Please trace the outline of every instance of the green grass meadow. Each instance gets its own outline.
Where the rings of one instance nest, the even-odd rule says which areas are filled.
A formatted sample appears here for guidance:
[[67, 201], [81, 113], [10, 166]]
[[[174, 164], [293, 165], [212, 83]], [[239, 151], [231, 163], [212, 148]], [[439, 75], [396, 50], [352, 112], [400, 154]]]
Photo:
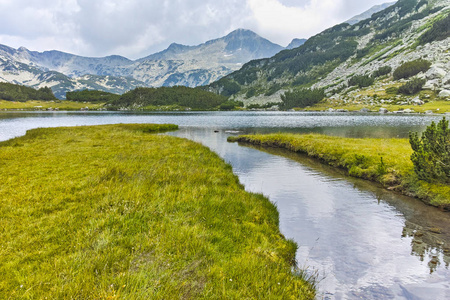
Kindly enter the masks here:
[[270, 147], [285, 148], [294, 152], [304, 153], [328, 164], [345, 170], [349, 175], [377, 182], [389, 189], [397, 191], [410, 196], [417, 197], [429, 204], [443, 208], [450, 209], [450, 186], [442, 184], [432, 184], [418, 179], [414, 172], [413, 165], [410, 159], [412, 152], [408, 139], [345, 138], [315, 134], [281, 134], [253, 135], [247, 135], [228, 138], [232, 142], [241, 142]]
[[314, 287], [295, 272], [294, 264], [297, 245], [281, 236], [278, 225], [278, 213], [275, 206], [263, 196], [246, 192], [228, 165], [207, 148], [188, 140], [153, 133], [177, 128], [173, 125], [119, 125], [33, 129], [24, 136], [0, 143], [0, 294], [2, 299], [313, 299], [315, 295]]

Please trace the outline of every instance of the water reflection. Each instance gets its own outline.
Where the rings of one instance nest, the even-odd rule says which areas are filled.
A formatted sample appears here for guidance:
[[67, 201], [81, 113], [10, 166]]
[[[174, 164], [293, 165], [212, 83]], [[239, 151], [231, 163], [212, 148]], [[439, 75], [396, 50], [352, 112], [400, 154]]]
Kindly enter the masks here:
[[[214, 133], [208, 129], [183, 128], [179, 131], [171, 134], [202, 142], [230, 162], [234, 171], [249, 191], [262, 193], [275, 202], [280, 212], [280, 227], [284, 235], [297, 241], [299, 245], [297, 256], [299, 265], [308, 267], [318, 271], [321, 279], [320, 286], [323, 298], [338, 299], [355, 299], [361, 297], [365, 299], [446, 299], [450, 295], [448, 257], [443, 249], [449, 245], [450, 221], [447, 214], [413, 199], [399, 195], [358, 179], [345, 177], [342, 173], [303, 156], [277, 149], [263, 149], [224, 142], [227, 136], [225, 132]], [[426, 233], [422, 237], [422, 248], [415, 248], [419, 243], [416, 236], [404, 233], [419, 231]], [[431, 232], [430, 228], [441, 228], [441, 234]]]

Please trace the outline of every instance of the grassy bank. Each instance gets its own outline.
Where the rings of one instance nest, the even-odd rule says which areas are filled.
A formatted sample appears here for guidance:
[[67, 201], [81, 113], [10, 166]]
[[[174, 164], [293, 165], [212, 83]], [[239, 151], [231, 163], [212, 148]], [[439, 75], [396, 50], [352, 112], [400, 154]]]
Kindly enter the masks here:
[[409, 109], [416, 113], [424, 113], [429, 111], [441, 114], [446, 113], [450, 113], [450, 101], [438, 100], [428, 102], [422, 105], [405, 105], [383, 104], [377, 104], [371, 105], [354, 103], [350, 102], [349, 103], [345, 103], [334, 101], [324, 101], [317, 104], [304, 110], [309, 111], [325, 111], [331, 108], [336, 110], [339, 109], [344, 109], [350, 111], [357, 112], [363, 109], [367, 109], [374, 112], [378, 112], [382, 108], [386, 108], [390, 112], [399, 111]]
[[450, 209], [450, 186], [446, 185], [432, 184], [417, 179], [410, 158], [412, 151], [407, 139], [359, 139], [336, 137], [314, 134], [303, 135], [287, 134], [270, 134], [268, 135], [249, 135], [229, 138], [229, 141], [236, 141], [271, 147], [285, 148], [291, 151], [303, 153], [346, 171], [349, 175], [370, 180], [381, 184], [386, 188], [400, 192], [407, 195], [417, 197], [432, 205]]
[[91, 110], [97, 110], [103, 107], [104, 103], [88, 103], [69, 101], [65, 100], [45, 101], [33, 100], [21, 102], [19, 101], [12, 101], [0, 100], [0, 110], [19, 110], [36, 111], [54, 109], [62, 110], [66, 111], [78, 110], [87, 108]]
[[229, 166], [207, 148], [187, 140], [148, 133], [177, 128], [169, 125], [120, 125], [35, 129], [27, 132], [26, 136], [0, 143], [0, 294], [5, 299], [265, 299], [313, 299], [314, 289], [300, 277], [291, 273], [297, 244], [285, 239], [279, 232], [277, 210], [264, 196], [246, 193]]

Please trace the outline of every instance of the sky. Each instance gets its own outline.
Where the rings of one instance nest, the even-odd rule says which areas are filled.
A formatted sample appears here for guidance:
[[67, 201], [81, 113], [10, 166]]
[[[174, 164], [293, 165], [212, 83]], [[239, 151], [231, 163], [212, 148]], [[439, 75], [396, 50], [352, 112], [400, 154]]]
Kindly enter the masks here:
[[221, 37], [238, 28], [248, 29], [273, 42], [285, 46], [294, 38], [307, 38], [363, 12], [375, 5], [385, 3], [393, 0], [225, 0], [4, 0], [0, 0], [0, 43], [15, 48], [23, 46], [34, 51], [57, 50], [84, 56], [98, 57], [110, 55], [121, 55], [134, 60], [165, 49], [173, 42], [186, 45], [197, 45], [212, 39]]

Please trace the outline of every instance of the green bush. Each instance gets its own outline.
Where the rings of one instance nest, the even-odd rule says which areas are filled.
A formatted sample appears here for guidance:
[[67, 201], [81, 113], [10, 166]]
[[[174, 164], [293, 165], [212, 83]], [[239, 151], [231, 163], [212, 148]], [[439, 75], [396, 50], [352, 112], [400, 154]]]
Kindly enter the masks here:
[[384, 66], [382, 67], [381, 67], [377, 70], [373, 72], [372, 77], [375, 78], [383, 76], [388, 74], [392, 71], [392, 67], [388, 66]]
[[425, 72], [430, 68], [431, 64], [432, 63], [428, 61], [423, 59], [419, 59], [414, 61], [404, 63], [395, 70], [393, 74], [394, 79], [397, 80], [404, 78], [409, 78], [421, 72]]
[[390, 87], [385, 90], [387, 94], [398, 94], [399, 90], [397, 87]]
[[411, 159], [414, 165], [415, 172], [420, 179], [430, 182], [436, 181], [449, 184], [450, 182], [450, 136], [449, 123], [444, 117], [437, 125], [433, 122], [427, 128], [420, 138], [418, 137], [418, 133], [410, 133], [409, 139], [413, 152]]
[[348, 84], [350, 86], [357, 86], [360, 88], [367, 87], [373, 84], [374, 82], [374, 78], [371, 77], [366, 75], [355, 75], [349, 79]]
[[398, 90], [399, 93], [407, 95], [412, 95], [417, 93], [421, 91], [426, 81], [425, 79], [414, 78], [405, 84], [399, 87]]
[[430, 43], [430, 42], [443, 40], [449, 37], [450, 35], [450, 14], [445, 18], [441, 20], [440, 20], [433, 24], [432, 28], [425, 32], [419, 39], [420, 44], [425, 45], [423, 44]]
[[243, 102], [239, 101], [235, 101], [229, 100], [225, 102], [221, 104], [220, 103], [219, 109], [222, 110], [232, 110], [236, 108], [237, 107], [242, 107], [244, 106]]
[[296, 107], [304, 108], [304, 107], [313, 105], [321, 101], [325, 97], [325, 93], [323, 89], [302, 89], [288, 92], [287, 91], [284, 95], [280, 95], [283, 102], [282, 107], [284, 109], [290, 109]]
[[116, 100], [120, 98], [120, 95], [115, 94], [103, 91], [95, 90], [82, 90], [78, 91], [66, 92], [66, 99], [68, 100], [80, 102], [107, 102]]

